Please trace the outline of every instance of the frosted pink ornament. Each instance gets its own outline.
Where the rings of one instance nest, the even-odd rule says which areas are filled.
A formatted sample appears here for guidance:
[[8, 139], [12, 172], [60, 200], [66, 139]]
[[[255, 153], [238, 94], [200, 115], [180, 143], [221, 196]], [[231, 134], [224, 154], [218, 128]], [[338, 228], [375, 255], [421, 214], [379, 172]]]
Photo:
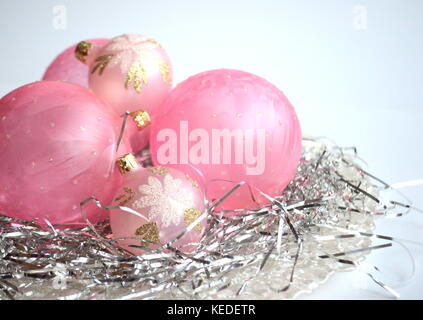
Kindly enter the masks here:
[[[46, 70], [41, 80], [50, 81], [65, 81], [74, 83], [79, 84], [85, 87], [88, 87], [88, 81], [89, 71], [88, 66], [82, 64], [75, 56], [75, 51], [77, 44], [75, 44], [65, 50], [58, 55], [51, 63]], [[105, 45], [110, 39], [97, 38], [99, 39], [93, 39], [87, 40], [96, 45], [101, 46]]]
[[104, 46], [96, 46], [89, 42], [84, 41], [78, 44], [75, 54], [79, 59], [88, 65], [90, 70], [89, 81], [90, 88], [99, 96], [109, 102], [118, 114], [122, 115], [127, 111], [136, 111], [141, 109], [153, 115], [155, 109], [162, 101], [171, 89], [172, 81], [172, 69], [170, 59], [165, 51], [158, 42], [140, 35], [122, 35], [114, 38]]
[[[243, 181], [247, 183], [238, 189], [221, 204], [224, 209], [251, 208], [268, 203], [267, 199], [254, 189], [255, 188], [273, 197], [280, 194], [294, 176], [301, 155], [301, 130], [294, 108], [282, 92], [269, 82], [255, 75], [242, 71], [221, 69], [200, 73], [180, 83], [170, 94], [157, 111], [158, 117], [152, 122], [150, 146], [154, 164], [175, 168], [197, 177], [190, 164], [201, 172], [204, 177], [207, 188], [206, 196], [208, 200], [219, 199], [237, 183]], [[251, 187], [256, 201], [253, 201], [247, 184]]]
[[[174, 239], [185, 230], [205, 212], [205, 205], [204, 194], [198, 183], [189, 176], [175, 169], [161, 167], [139, 168], [133, 155], [129, 155], [124, 158], [124, 163], [131, 166], [124, 175], [124, 183], [116, 194], [113, 205], [128, 207], [138, 212], [143, 217], [118, 209], [110, 209], [110, 223], [114, 238], [133, 237], [143, 239], [150, 242], [133, 239], [120, 240], [119, 245], [136, 255], [143, 253], [142, 249], [130, 247], [130, 245], [142, 246], [154, 249]], [[173, 244], [174, 247], [200, 241], [205, 229], [207, 218], [195, 225], [194, 228]], [[183, 251], [191, 251], [194, 247], [190, 245], [179, 248]]]
[[[8, 216], [25, 220], [39, 218], [38, 223], [45, 224], [44, 217], [54, 224], [86, 224], [80, 214], [80, 202], [91, 196], [97, 197], [103, 205], [108, 205], [121, 182], [121, 174], [115, 169], [116, 151], [116, 144], [122, 120], [101, 100], [86, 88], [72, 83], [53, 81], [42, 81], [26, 85], [11, 92], [0, 100], [0, 151], [1, 155], [0, 168], [0, 213]], [[93, 202], [84, 207], [84, 213], [90, 221], [95, 222], [107, 215], [107, 211], [99, 209]], [[119, 152], [128, 152], [129, 147], [124, 140]]]

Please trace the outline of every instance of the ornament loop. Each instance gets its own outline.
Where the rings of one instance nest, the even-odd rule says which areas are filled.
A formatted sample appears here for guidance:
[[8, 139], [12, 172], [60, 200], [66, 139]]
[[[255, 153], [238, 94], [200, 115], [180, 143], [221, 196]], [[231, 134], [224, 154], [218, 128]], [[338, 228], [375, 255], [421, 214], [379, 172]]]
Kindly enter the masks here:
[[118, 159], [116, 162], [121, 173], [124, 174], [134, 170], [140, 167], [140, 166], [135, 157], [133, 154], [129, 153], [119, 158]]
[[82, 41], [78, 43], [75, 49], [75, 57], [82, 62], [85, 63], [90, 50], [92, 48], [93, 44], [89, 42], [85, 41]]

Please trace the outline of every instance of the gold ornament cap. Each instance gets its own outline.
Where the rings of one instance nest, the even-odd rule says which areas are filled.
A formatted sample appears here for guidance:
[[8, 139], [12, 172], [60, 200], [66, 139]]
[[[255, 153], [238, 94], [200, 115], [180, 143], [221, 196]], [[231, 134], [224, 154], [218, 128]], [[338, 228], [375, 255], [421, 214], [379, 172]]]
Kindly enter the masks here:
[[75, 49], [75, 57], [82, 62], [85, 63], [90, 50], [92, 48], [93, 44], [89, 42], [85, 41], [82, 41], [78, 43]]
[[139, 110], [137, 111], [131, 112], [130, 115], [135, 123], [137, 127], [140, 131], [144, 129], [150, 125], [151, 124], [151, 120], [150, 116], [148, 112], [143, 110]]
[[118, 165], [119, 171], [123, 174], [133, 171], [140, 167], [140, 166], [135, 157], [132, 153], [129, 153], [117, 159], [116, 164]]

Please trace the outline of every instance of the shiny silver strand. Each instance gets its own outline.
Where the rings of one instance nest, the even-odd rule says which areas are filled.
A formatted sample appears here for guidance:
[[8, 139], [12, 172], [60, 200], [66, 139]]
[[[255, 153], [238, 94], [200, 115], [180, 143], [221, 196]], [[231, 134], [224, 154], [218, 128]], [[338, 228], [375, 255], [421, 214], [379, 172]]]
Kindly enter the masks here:
[[[399, 294], [378, 278], [379, 269], [364, 262], [366, 255], [373, 250], [382, 250], [395, 244], [403, 245], [401, 240], [373, 233], [375, 217], [399, 217], [413, 209], [407, 199], [384, 182], [365, 171], [354, 148], [341, 148], [326, 139], [304, 138], [302, 159], [294, 179], [279, 197], [271, 198], [273, 204], [252, 210], [237, 210], [236, 216], [226, 212], [210, 214], [214, 204], [198, 219], [209, 219], [206, 233], [194, 252], [186, 253], [169, 243], [156, 250], [144, 249], [148, 252], [140, 256], [134, 256], [119, 247], [113, 238], [107, 221], [81, 228], [58, 226], [39, 227], [34, 221], [21, 221], [0, 215], [0, 298], [5, 299], [278, 299], [296, 298], [300, 293], [310, 292], [337, 270], [362, 270], [373, 281], [394, 298]], [[81, 203], [81, 214], [85, 204], [92, 201], [107, 211], [95, 198], [89, 198]], [[150, 164], [148, 153], [143, 151], [143, 164]], [[225, 196], [230, 197], [240, 182]], [[385, 193], [389, 193], [389, 199], [382, 198]], [[194, 228], [198, 220], [187, 228]], [[410, 264], [415, 263], [410, 255]], [[120, 207], [130, 213], [129, 208]], [[383, 241], [375, 245], [374, 240]], [[215, 202], [225, 201], [225, 197]]]

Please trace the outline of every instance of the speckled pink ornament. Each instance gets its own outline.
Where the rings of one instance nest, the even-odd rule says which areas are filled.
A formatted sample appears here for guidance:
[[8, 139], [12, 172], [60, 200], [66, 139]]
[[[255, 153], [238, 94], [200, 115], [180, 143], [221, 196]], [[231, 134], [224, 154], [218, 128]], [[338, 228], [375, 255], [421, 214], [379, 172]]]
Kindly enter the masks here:
[[[78, 84], [88, 88], [88, 81], [89, 71], [88, 67], [80, 62], [75, 56], [75, 49], [77, 44], [75, 44], [65, 50], [58, 55], [51, 63], [46, 70], [41, 80], [50, 81], [66, 81]], [[110, 39], [97, 38], [99, 39], [94, 39], [86, 40], [96, 45], [101, 46], [105, 45]]]
[[[173, 240], [204, 213], [205, 207], [204, 192], [192, 178], [175, 169], [159, 167], [140, 168], [124, 174], [124, 182], [117, 193], [113, 204], [128, 207], [138, 212], [143, 217], [117, 209], [110, 210], [110, 223], [114, 238], [132, 237], [141, 238], [150, 242], [148, 243], [134, 239], [119, 240], [119, 245], [136, 255], [143, 253], [142, 249], [130, 247], [130, 245], [144, 246], [153, 249]], [[205, 229], [207, 219], [205, 218], [176, 242], [172, 246], [182, 246], [189, 243], [200, 241]], [[190, 245], [179, 248], [183, 251], [191, 251], [194, 247]]]
[[[152, 122], [150, 148], [154, 164], [176, 168], [196, 177], [196, 172], [192, 168], [198, 169], [204, 178], [207, 189], [206, 196], [208, 200], [219, 199], [229, 191], [235, 184], [243, 181], [247, 183], [239, 188], [225, 200], [219, 208], [231, 209], [242, 208], [251, 208], [268, 203], [268, 199], [260, 194], [255, 188], [273, 197], [280, 194], [294, 176], [301, 154], [301, 130], [294, 108], [282, 92], [269, 82], [255, 75], [242, 71], [221, 69], [201, 73], [182, 82], [174, 89], [159, 108], [157, 118]], [[251, 187], [255, 200], [254, 202], [247, 184]]]
[[[116, 154], [116, 145], [121, 124], [121, 119], [93, 93], [82, 86], [66, 82], [50, 81], [42, 81], [26, 85], [11, 92], [0, 100], [0, 151], [1, 155], [0, 168], [0, 213], [16, 218], [28, 220], [38, 218], [38, 224], [45, 224], [44, 217], [54, 224], [84, 224], [85, 220], [80, 215], [80, 202], [91, 196], [97, 197], [103, 205], [109, 204], [122, 179], [115, 166]], [[90, 221], [95, 222], [107, 215], [107, 211], [99, 209], [93, 202], [84, 207], [84, 213]], [[129, 148], [124, 140], [119, 151], [127, 153]]]
[[170, 60], [167, 54], [160, 44], [154, 40], [140, 35], [122, 35], [114, 38], [103, 47], [93, 45], [88, 42], [81, 42], [76, 52], [76, 56], [88, 65], [90, 70], [89, 83], [90, 88], [99, 96], [109, 102], [118, 114], [122, 115], [127, 111], [136, 111], [140, 109], [147, 111], [151, 116], [155, 109], [163, 100], [170, 90], [172, 85], [172, 69]]

